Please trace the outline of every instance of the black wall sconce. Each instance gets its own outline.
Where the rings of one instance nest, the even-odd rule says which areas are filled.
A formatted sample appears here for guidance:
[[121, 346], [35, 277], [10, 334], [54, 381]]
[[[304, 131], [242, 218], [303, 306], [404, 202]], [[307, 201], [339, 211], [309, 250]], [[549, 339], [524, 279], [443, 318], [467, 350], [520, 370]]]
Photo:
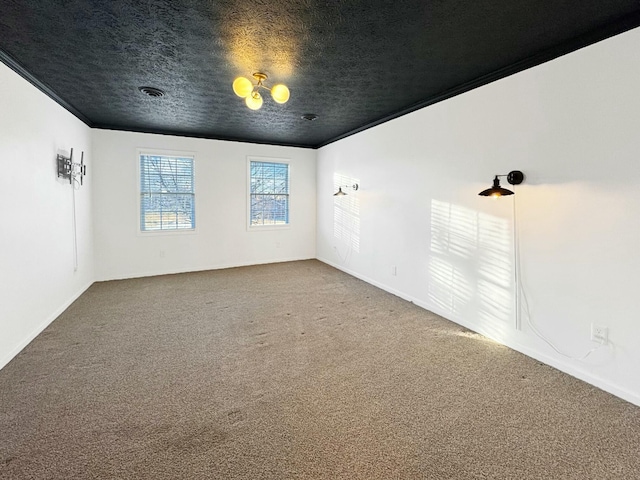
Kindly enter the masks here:
[[[351, 188], [355, 191], [359, 190], [359, 186], [356, 182], [356, 184], [350, 185], [345, 185], [344, 188]], [[342, 186], [339, 186], [339, 188], [338, 192], [335, 193], [334, 196], [344, 196], [348, 194], [342, 191]]]
[[499, 197], [508, 195], [512, 195], [515, 193], [512, 191], [501, 187], [499, 177], [507, 177], [508, 184], [514, 185], [518, 185], [522, 183], [524, 179], [524, 175], [523, 172], [515, 170], [516, 171], [512, 171], [505, 175], [496, 175], [493, 181], [493, 186], [490, 188], [482, 191], [478, 195], [482, 196]]

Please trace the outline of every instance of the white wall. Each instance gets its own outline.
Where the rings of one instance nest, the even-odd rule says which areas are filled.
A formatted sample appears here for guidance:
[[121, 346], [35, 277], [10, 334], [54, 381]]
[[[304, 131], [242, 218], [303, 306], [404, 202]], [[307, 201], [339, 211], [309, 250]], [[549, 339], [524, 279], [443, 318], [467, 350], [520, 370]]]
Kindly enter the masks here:
[[[318, 155], [318, 257], [433, 311], [640, 405], [640, 253], [640, 96], [637, 89], [640, 84], [640, 30], [636, 29], [537, 67], [413, 113], [322, 148]], [[476, 195], [490, 186], [493, 176], [515, 169], [525, 171], [526, 179], [513, 196], [495, 200]], [[517, 225], [520, 241], [521, 277], [529, 308], [522, 302], [521, 331], [515, 327], [513, 206], [516, 201]], [[611, 343], [580, 361], [564, 357], [533, 333], [527, 319], [527, 310], [534, 325], [566, 355], [579, 358], [597, 345], [590, 340], [591, 322], [608, 327]], [[331, 196], [339, 184], [360, 183], [360, 190], [342, 198]]]
[[[2, 223], [0, 230], [0, 369], [8, 362], [93, 282], [92, 219], [91, 213], [92, 179], [91, 137], [90, 128], [4, 65], [0, 64], [0, 204]], [[74, 159], [79, 159], [82, 150], [89, 165], [85, 185], [75, 192], [77, 233], [78, 269], [74, 272], [73, 189], [69, 183], [57, 178], [56, 154], [61, 153], [69, 154], [70, 147], [74, 149]]]
[[[316, 154], [314, 150], [147, 134], [101, 130], [93, 130], [95, 181], [95, 242], [97, 279], [102, 280], [211, 269], [252, 264], [315, 258]], [[139, 197], [137, 152], [139, 148], [164, 151], [192, 152], [195, 156], [196, 233], [149, 234], [139, 232]], [[290, 160], [290, 227], [256, 231], [247, 229], [247, 159], [249, 155]]]

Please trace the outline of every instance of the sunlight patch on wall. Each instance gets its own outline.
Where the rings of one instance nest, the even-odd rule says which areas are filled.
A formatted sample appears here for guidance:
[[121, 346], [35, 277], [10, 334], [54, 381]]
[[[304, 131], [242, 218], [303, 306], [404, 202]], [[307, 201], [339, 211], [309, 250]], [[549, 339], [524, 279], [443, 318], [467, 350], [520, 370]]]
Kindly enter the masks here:
[[429, 270], [431, 280], [429, 284], [429, 296], [431, 301], [444, 310], [454, 313], [458, 313], [460, 308], [464, 307], [471, 299], [473, 292], [464, 274], [451, 263], [441, 258], [432, 255], [430, 259]]
[[433, 199], [431, 205], [431, 254], [429, 264], [429, 300], [446, 312], [454, 316], [462, 315], [468, 307], [477, 313], [478, 320], [487, 331], [497, 334], [503, 331], [513, 317], [513, 239], [508, 220], [478, 212], [469, 208]]
[[463, 207], [453, 205], [435, 200], [432, 200], [432, 206], [431, 219], [432, 217], [431, 230], [432, 237], [431, 248], [432, 252], [448, 255], [449, 254], [458, 256], [464, 258], [469, 258], [473, 255], [477, 248], [478, 229], [477, 212]]
[[347, 185], [359, 184], [359, 180], [352, 177], [338, 174], [334, 174], [334, 186], [333, 193], [337, 192], [340, 186], [348, 194], [344, 196], [334, 197], [334, 220], [333, 224], [334, 238], [343, 242], [351, 251], [360, 252], [360, 201], [358, 192], [344, 187]]
[[478, 269], [481, 276], [488, 279], [504, 288], [510, 288], [513, 281], [513, 237], [509, 222], [506, 220], [482, 213], [477, 216], [479, 225], [478, 232], [478, 246], [481, 253], [478, 258]]
[[479, 279], [477, 292], [481, 305], [478, 314], [479, 318], [483, 324], [491, 323], [496, 320], [502, 323], [508, 323], [513, 313], [513, 296], [510, 288], [505, 288], [484, 279]]

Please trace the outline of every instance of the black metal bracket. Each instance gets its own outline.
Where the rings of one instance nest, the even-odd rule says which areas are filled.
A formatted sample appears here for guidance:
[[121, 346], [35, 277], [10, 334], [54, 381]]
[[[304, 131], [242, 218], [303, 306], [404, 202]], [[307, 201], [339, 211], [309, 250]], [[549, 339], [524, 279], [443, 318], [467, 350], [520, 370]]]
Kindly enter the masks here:
[[507, 174], [507, 180], [509, 184], [514, 185], [518, 185], [522, 183], [524, 179], [524, 175], [523, 172], [519, 171], [515, 170], [517, 171], [512, 171]]
[[83, 178], [86, 174], [86, 166], [83, 159], [84, 155], [84, 152], [81, 153], [81, 161], [78, 163], [73, 161], [73, 147], [70, 151], [70, 156], [66, 157], [60, 154], [57, 155], [57, 174], [58, 178], [62, 178], [69, 179], [69, 183], [73, 185], [73, 181], [79, 179], [80, 185], [83, 185]]

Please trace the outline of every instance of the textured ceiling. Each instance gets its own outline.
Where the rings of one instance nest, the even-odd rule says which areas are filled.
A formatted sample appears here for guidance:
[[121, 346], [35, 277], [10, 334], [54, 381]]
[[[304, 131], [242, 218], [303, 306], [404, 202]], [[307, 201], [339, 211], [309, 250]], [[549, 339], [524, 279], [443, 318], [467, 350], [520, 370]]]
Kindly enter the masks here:
[[[176, 0], [116, 1], [92, 0], [2, 0], [0, 23], [0, 58], [92, 127], [162, 133], [273, 144], [318, 147], [381, 122], [505, 76], [640, 25], [640, 2], [636, 0], [434, 0], [226, 0], [220, 1]], [[258, 70], [269, 74], [268, 84], [287, 83], [292, 99], [282, 106], [267, 97], [260, 111], [250, 111], [230, 88], [235, 76], [249, 76]], [[167, 94], [159, 99], [146, 96], [138, 90], [141, 85], [162, 88]], [[300, 117], [309, 112], [319, 115], [313, 123]]]

